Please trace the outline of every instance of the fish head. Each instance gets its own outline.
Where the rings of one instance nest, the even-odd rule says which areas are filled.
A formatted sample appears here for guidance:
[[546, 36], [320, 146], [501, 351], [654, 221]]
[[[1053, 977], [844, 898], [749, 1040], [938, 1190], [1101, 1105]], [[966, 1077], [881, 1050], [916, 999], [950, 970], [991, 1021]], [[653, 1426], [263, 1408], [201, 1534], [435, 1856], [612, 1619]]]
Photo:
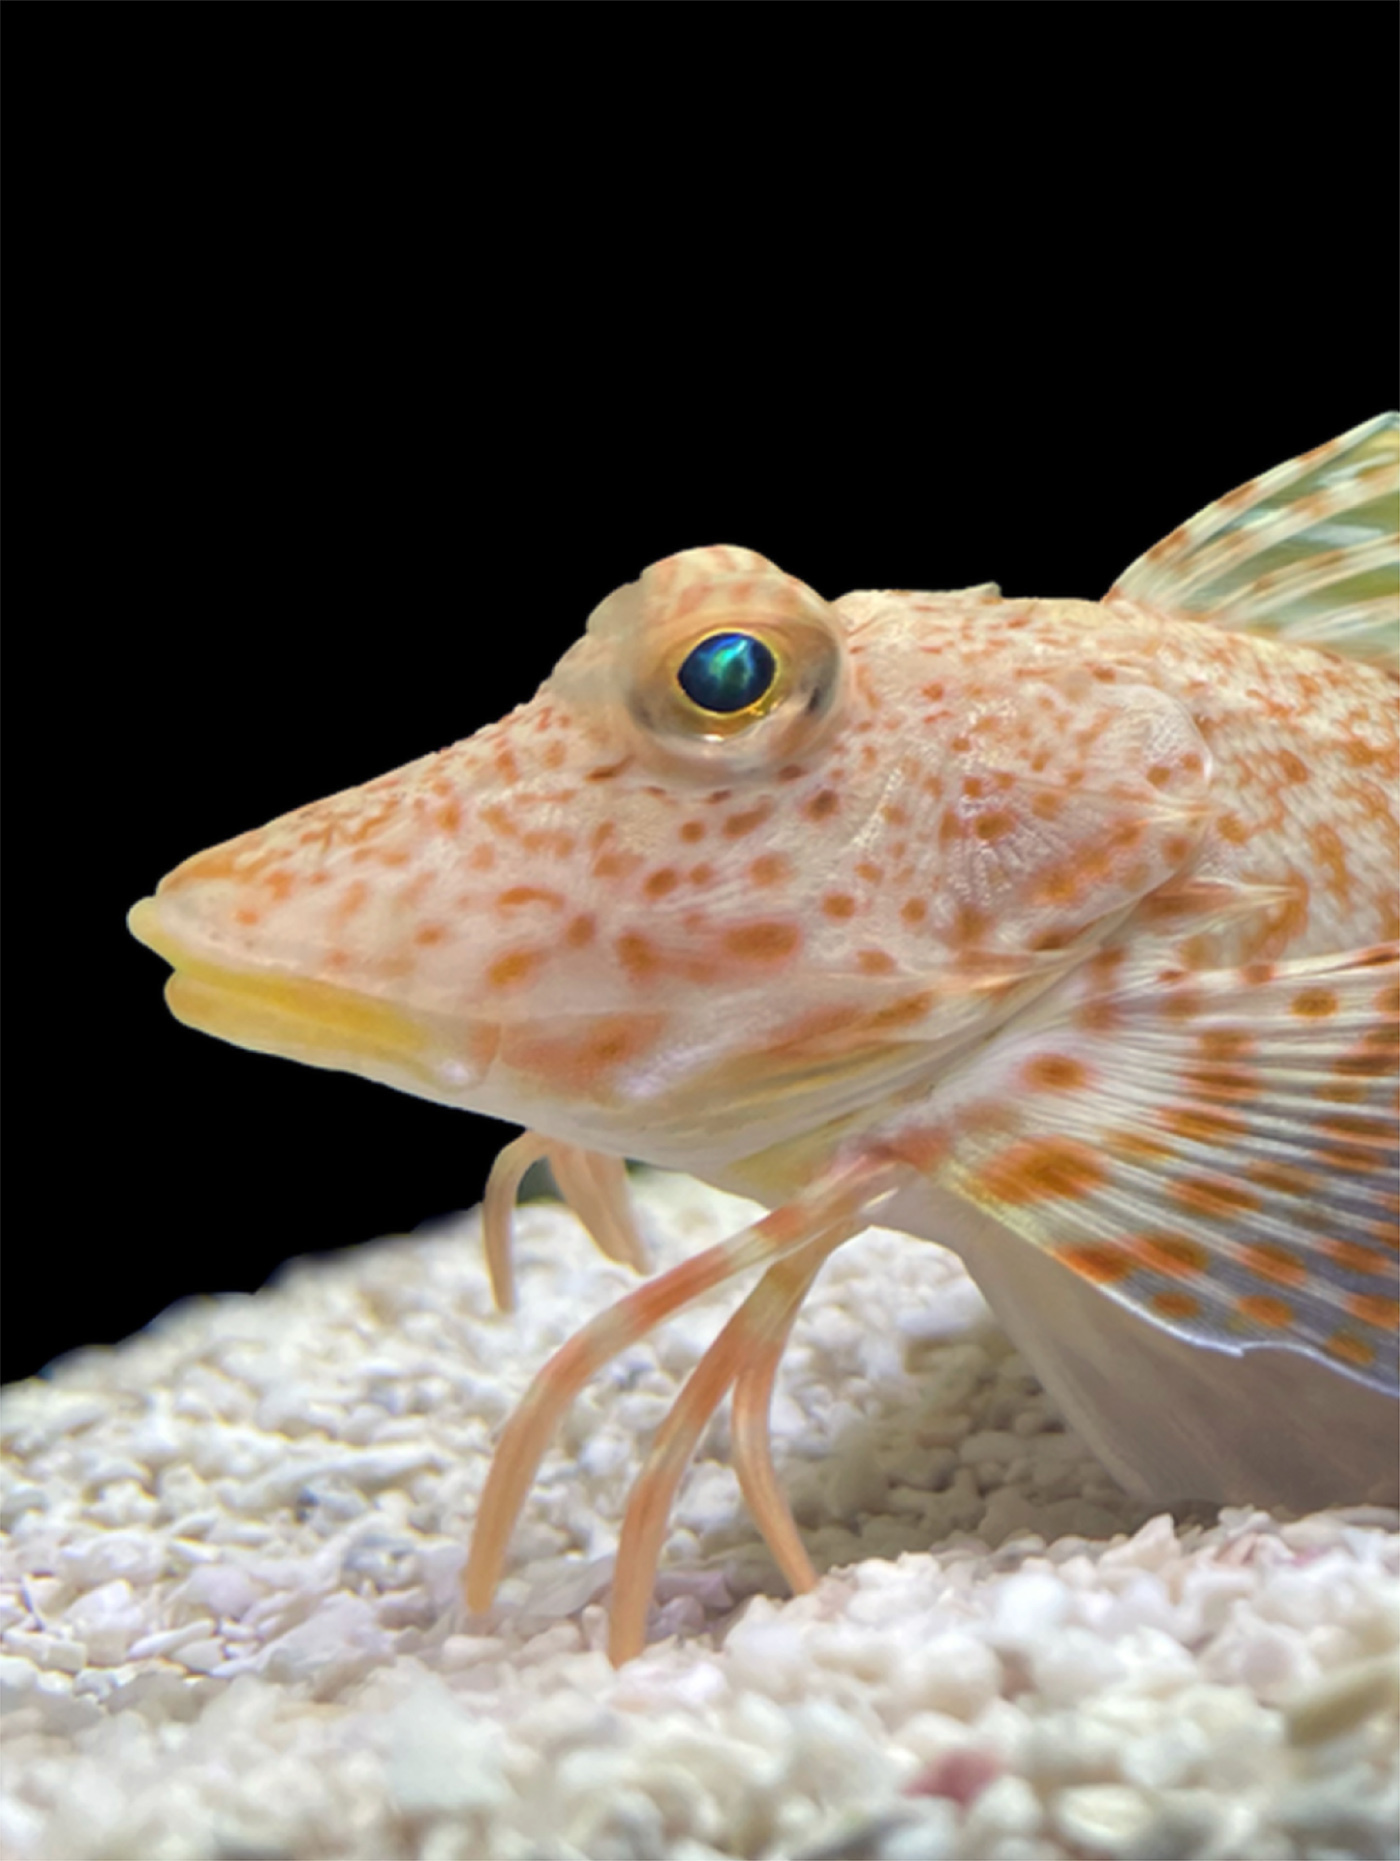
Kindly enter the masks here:
[[[752, 551], [720, 546], [669, 556], [603, 602], [532, 701], [459, 743], [187, 859], [130, 913], [131, 930], [174, 965], [167, 1002], [180, 1020], [240, 1044], [376, 1078], [413, 1093], [526, 1124], [561, 1140], [703, 1172], [874, 1104], [990, 1015], [1168, 867], [1175, 761], [1192, 746], [1084, 682], [1063, 629], [1042, 629], [1030, 659], [1013, 611], [984, 588], [922, 602], [862, 594], [832, 604]], [[1148, 747], [1169, 778], [1145, 780]]]

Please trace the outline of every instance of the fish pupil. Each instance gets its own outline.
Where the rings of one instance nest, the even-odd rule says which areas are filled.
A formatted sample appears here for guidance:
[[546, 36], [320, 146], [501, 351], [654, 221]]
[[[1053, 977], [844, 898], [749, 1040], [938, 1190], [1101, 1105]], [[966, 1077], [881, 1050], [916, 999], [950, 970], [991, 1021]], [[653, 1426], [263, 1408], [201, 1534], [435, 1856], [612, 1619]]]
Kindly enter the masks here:
[[777, 670], [772, 651], [759, 639], [745, 633], [727, 632], [710, 636], [697, 644], [678, 669], [677, 678], [682, 690], [698, 707], [714, 713], [733, 714], [758, 702], [771, 689]]

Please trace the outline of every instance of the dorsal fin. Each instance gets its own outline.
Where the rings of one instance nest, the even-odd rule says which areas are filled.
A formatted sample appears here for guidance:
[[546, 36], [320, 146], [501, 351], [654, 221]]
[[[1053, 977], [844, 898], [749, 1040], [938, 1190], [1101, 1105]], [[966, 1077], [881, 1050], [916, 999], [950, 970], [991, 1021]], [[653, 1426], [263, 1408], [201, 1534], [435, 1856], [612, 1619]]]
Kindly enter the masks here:
[[1195, 615], [1231, 630], [1258, 632], [1394, 668], [1400, 661], [1400, 414], [1387, 412], [1231, 491], [1193, 517], [1133, 562], [1106, 597], [1126, 596], [1170, 613]]

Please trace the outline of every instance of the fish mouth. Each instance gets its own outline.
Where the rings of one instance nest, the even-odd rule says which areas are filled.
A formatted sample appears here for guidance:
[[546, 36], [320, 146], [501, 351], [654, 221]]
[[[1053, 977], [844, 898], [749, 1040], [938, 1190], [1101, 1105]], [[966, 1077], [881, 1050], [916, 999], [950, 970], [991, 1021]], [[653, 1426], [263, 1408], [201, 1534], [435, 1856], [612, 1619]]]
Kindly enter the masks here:
[[429, 1096], [443, 1097], [467, 1084], [477, 1068], [448, 1046], [426, 1020], [349, 988], [280, 971], [247, 969], [191, 945], [170, 925], [158, 896], [143, 897], [128, 913], [131, 934], [173, 966], [164, 992], [171, 1012], [183, 1024], [241, 1046], [322, 1067], [363, 1073]]

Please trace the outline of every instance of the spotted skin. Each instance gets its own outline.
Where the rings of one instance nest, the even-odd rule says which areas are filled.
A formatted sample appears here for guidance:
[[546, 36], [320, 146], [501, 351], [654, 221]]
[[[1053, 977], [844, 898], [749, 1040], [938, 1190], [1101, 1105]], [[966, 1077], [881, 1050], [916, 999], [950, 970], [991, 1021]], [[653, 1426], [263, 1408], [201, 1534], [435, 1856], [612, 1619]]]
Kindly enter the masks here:
[[[593, 1319], [543, 1370], [502, 1440], [483, 1499], [466, 1580], [469, 1606], [486, 1607], [507, 1554], [511, 1525], [562, 1410], [588, 1375], [700, 1293], [748, 1267], [762, 1272], [657, 1437], [623, 1529], [610, 1647], [620, 1660], [639, 1648], [669, 1499], [705, 1419], [733, 1387], [736, 1468], [761, 1529], [794, 1587], [814, 1580], [770, 1459], [766, 1411], [781, 1350], [804, 1293], [831, 1249], [877, 1217], [957, 1249], [1074, 1424], [1123, 1480], [1159, 1495], [1270, 1501], [1361, 1497], [1393, 1473], [1396, 1364], [1396, 606], [1397, 418], [1387, 415], [1231, 493], [1135, 563], [1104, 601], [1004, 599], [992, 585], [952, 593], [866, 592], [830, 603], [753, 552], [723, 545], [671, 556], [605, 600], [533, 701], [462, 743], [195, 856], [132, 911], [132, 930], [172, 962], [171, 1009], [205, 1031], [522, 1123], [486, 1196], [487, 1246], [499, 1302], [510, 1304], [509, 1213], [523, 1168], [543, 1154], [605, 1252], [638, 1264], [618, 1158], [630, 1155], [754, 1195], [774, 1212]], [[742, 680], [706, 711], [698, 643], [722, 632], [757, 639]], [[1297, 1417], [1282, 1451], [1279, 1408]]]

